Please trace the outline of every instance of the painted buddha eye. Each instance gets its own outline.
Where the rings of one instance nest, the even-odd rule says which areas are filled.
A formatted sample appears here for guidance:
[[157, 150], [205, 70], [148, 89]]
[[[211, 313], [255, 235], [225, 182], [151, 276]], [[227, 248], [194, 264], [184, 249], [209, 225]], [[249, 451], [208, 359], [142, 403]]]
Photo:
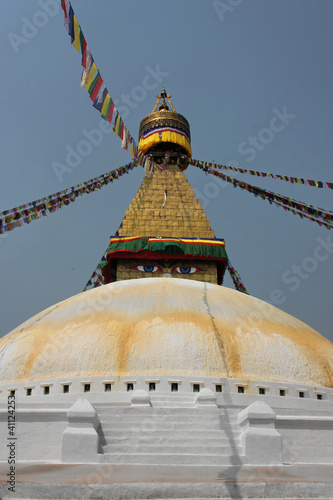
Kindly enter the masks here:
[[134, 266], [133, 269], [143, 272], [145, 272], [152, 273], [157, 271], [161, 271], [161, 269], [159, 266], [147, 265], [136, 265], [138, 266]]
[[190, 267], [186, 266], [182, 267], [183, 266], [178, 266], [172, 269], [173, 272], [184, 274], [191, 274], [202, 271], [203, 270], [197, 267]]

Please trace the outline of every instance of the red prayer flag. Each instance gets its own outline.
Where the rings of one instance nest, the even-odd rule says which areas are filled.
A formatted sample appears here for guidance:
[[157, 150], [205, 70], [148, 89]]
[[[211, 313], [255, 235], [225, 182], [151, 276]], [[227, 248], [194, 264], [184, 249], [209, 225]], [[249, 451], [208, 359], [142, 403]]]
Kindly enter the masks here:
[[121, 124], [120, 137], [123, 141], [125, 130], [124, 123], [122, 122]]
[[94, 89], [90, 97], [93, 100], [91, 101], [95, 101], [98, 95], [100, 89], [103, 82], [103, 81], [100, 75]]
[[111, 123], [113, 114], [115, 107], [114, 103], [112, 102], [109, 112], [108, 116], [107, 117], [107, 121]]
[[84, 36], [82, 33], [81, 45], [81, 49], [82, 55], [81, 64], [86, 70], [87, 54], [87, 44]]

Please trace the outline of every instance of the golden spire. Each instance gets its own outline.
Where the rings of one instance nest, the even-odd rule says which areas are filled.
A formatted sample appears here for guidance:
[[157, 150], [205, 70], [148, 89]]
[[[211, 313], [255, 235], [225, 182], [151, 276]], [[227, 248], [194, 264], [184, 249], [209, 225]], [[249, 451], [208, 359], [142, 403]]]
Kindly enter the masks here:
[[[127, 211], [116, 238], [111, 238], [111, 245], [118, 244], [117, 251], [112, 250], [108, 256], [108, 263], [102, 270], [107, 282], [141, 278], [169, 276], [221, 284], [227, 260], [223, 245], [223, 252], [213, 257], [202, 250], [202, 245], [217, 246], [211, 240], [217, 240], [205, 213], [183, 172], [189, 163], [191, 153], [190, 136], [190, 128], [186, 118], [175, 111], [170, 100], [171, 96], [163, 87], [152, 112], [141, 120], [139, 149], [158, 163], [163, 163], [165, 170], [161, 172], [157, 170], [148, 172]], [[132, 251], [133, 240], [143, 246]]]

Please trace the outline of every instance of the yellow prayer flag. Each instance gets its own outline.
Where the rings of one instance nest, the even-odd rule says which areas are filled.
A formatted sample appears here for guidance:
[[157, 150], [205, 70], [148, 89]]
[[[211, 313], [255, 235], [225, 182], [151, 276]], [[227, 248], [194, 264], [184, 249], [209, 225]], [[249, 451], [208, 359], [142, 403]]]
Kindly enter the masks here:
[[121, 118], [119, 114], [118, 114], [115, 126], [115, 130], [113, 132], [117, 135], [119, 136], [120, 135], [121, 123]]
[[73, 17], [74, 29], [74, 39], [72, 43], [73, 47], [78, 51], [80, 52], [80, 28], [77, 20], [75, 15], [75, 13]]
[[110, 100], [111, 99], [109, 94], [107, 94], [105, 98], [102, 106], [101, 113], [103, 117], [106, 117], [106, 112], [107, 112]]
[[96, 65], [95, 62], [92, 65], [90, 70], [89, 73], [88, 79], [85, 86], [87, 87], [85, 88], [89, 88], [95, 77], [97, 70], [98, 70]]

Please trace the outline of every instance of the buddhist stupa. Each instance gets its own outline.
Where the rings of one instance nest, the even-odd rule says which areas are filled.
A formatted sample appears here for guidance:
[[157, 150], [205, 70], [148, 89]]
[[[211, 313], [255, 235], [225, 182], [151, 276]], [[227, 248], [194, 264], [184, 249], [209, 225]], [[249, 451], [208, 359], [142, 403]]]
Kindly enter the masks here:
[[[1, 437], [4, 444], [8, 439], [8, 401], [15, 401], [18, 458], [15, 480], [18, 498], [333, 498], [333, 344], [301, 321], [258, 299], [222, 285], [228, 259], [224, 239], [216, 237], [184, 174], [191, 157], [190, 125], [174, 108], [170, 96], [163, 88], [152, 112], [141, 121], [139, 129], [139, 149], [162, 169], [148, 171], [124, 218], [118, 235], [112, 235], [103, 272], [105, 285], [67, 299], [39, 313], [0, 340]], [[3, 445], [0, 454], [3, 479], [1, 498], [7, 498], [8, 447]]]

